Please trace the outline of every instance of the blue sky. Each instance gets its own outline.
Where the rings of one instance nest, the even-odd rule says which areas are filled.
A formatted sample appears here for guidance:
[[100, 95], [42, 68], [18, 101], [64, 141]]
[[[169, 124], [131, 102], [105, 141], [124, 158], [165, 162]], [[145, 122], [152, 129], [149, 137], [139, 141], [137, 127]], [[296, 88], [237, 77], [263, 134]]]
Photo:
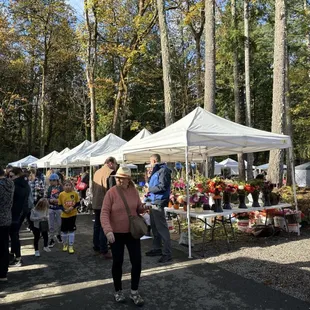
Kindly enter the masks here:
[[83, 16], [83, 12], [84, 2], [83, 0], [67, 0], [70, 5], [76, 10], [78, 14]]

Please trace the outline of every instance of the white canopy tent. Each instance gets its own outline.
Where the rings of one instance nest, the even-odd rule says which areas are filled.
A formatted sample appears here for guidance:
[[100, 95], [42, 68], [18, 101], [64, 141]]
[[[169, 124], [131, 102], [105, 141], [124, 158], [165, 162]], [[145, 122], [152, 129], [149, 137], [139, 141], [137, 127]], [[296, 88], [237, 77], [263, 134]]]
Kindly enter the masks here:
[[70, 151], [70, 148], [67, 147], [64, 149], [56, 155], [54, 156], [44, 163], [46, 167], [51, 167], [51, 161], [57, 162], [56, 161], [60, 160], [61, 157], [66, 153]]
[[50, 167], [59, 168], [69, 167], [69, 165], [70, 159], [77, 155], [77, 154], [85, 149], [90, 145], [92, 144], [90, 141], [86, 140], [80, 144], [69, 151], [66, 152], [59, 156], [57, 156], [53, 159], [51, 159], [50, 163]]
[[70, 152], [70, 148], [66, 147], [66, 148], [62, 150], [62, 151], [58, 153], [58, 155], [62, 155], [68, 152], [69, 150]]
[[[269, 164], [267, 163], [262, 165], [256, 166], [256, 169], [263, 170], [267, 170], [269, 166]], [[283, 165], [283, 169], [286, 170], [287, 168], [287, 166], [285, 165]], [[297, 168], [296, 166], [295, 169]]]
[[175, 123], [152, 135], [141, 140], [132, 146], [128, 147], [124, 151], [126, 161], [138, 163], [144, 163], [155, 151], [161, 155], [163, 161], [169, 162], [178, 161], [184, 161], [184, 148], [187, 147], [188, 151], [188, 160], [201, 160], [208, 156], [220, 156], [241, 153], [247, 153], [265, 151], [278, 148], [286, 148], [291, 147], [291, 140], [289, 136], [272, 133], [244, 126], [225, 119], [206, 111], [199, 107]]
[[309, 187], [310, 185], [310, 162], [300, 165], [295, 167], [295, 176], [297, 185], [301, 187]]
[[95, 153], [91, 153], [90, 161], [90, 165], [99, 165], [104, 163], [106, 159], [107, 158], [111, 156], [115, 158], [118, 162], [123, 162], [124, 152], [124, 150], [125, 152], [127, 147], [131, 147], [135, 145], [142, 139], [151, 135], [151, 134], [148, 130], [144, 128], [137, 135], [127, 142], [118, 148], [114, 150], [110, 149], [106, 149], [104, 153], [103, 153], [98, 156], [94, 156], [96, 155]]
[[[224, 167], [226, 168], [230, 168], [232, 176], [233, 175], [239, 175], [239, 163], [236, 161], [230, 158], [228, 158], [218, 163], [220, 164]], [[245, 168], [247, 168], [247, 161], [244, 160]], [[254, 169], [254, 166], [253, 167]]]
[[[86, 166], [93, 165], [91, 162], [91, 157], [94, 156], [104, 153], [109, 153], [114, 151], [118, 149], [123, 145], [126, 144], [126, 140], [123, 139], [111, 133], [106, 136], [95, 143], [91, 145], [90, 145], [84, 150], [80, 152], [75, 156], [71, 158], [69, 164], [71, 165], [82, 166]], [[103, 160], [96, 164], [103, 164], [106, 158], [106, 156]], [[98, 156], [96, 157], [102, 157], [100, 156], [102, 155]]]
[[[208, 156], [218, 156], [242, 153], [247, 153], [265, 151], [272, 149], [278, 149], [291, 148], [292, 146], [290, 137], [288, 136], [268, 132], [244, 126], [222, 118], [207, 111], [197, 106], [197, 108], [175, 123], [152, 135], [141, 140], [130, 148], [126, 148], [125, 155], [125, 159], [130, 162], [144, 162], [149, 159], [150, 155], [154, 153], [160, 154], [163, 161], [169, 162], [174, 161], [185, 161], [186, 165], [186, 177], [188, 183], [189, 161], [193, 158], [199, 158], [204, 159]], [[189, 247], [189, 257], [191, 257], [191, 240], [190, 221], [189, 192], [187, 192], [188, 203], [187, 212]]]
[[221, 164], [215, 161], [214, 174], [217, 175], [221, 175], [221, 170], [223, 167]]
[[31, 155], [29, 155], [17, 161], [9, 163], [9, 165], [12, 165], [14, 167], [18, 167], [23, 168], [28, 167], [28, 165], [33, 163], [37, 161], [39, 159]]
[[29, 167], [46, 168], [48, 167], [47, 164], [53, 158], [59, 154], [57, 151], [52, 151], [52, 152], [38, 160], [32, 163], [28, 164]]

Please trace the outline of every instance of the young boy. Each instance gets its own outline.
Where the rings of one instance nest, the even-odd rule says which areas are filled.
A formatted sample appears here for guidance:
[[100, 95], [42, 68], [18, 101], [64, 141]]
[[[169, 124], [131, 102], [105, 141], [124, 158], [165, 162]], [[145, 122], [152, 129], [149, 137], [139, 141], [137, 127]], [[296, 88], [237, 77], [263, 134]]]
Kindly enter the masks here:
[[50, 240], [48, 245], [51, 249], [55, 244], [54, 238], [56, 234], [56, 239], [59, 243], [63, 242], [60, 235], [61, 215], [62, 211], [58, 205], [58, 198], [63, 189], [62, 185], [59, 184], [59, 177], [56, 173], [52, 173], [49, 178], [50, 185], [47, 191], [47, 198], [49, 202], [49, 236]]
[[64, 182], [64, 191], [59, 195], [58, 202], [59, 207], [63, 210], [61, 214], [61, 231], [63, 243], [63, 250], [64, 252], [68, 251], [72, 255], [74, 252], [73, 244], [74, 244], [76, 226], [75, 225], [77, 213], [77, 208], [80, 204], [80, 201], [78, 193], [74, 191], [71, 181], [68, 180]]

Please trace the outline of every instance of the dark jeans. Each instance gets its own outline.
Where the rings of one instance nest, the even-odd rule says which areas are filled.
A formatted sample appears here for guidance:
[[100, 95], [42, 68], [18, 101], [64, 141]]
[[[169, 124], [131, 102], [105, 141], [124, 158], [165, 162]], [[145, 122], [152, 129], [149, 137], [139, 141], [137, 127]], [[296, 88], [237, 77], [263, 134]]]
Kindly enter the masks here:
[[33, 222], [30, 220], [30, 216], [31, 212], [29, 209], [29, 212], [25, 212], [21, 215], [20, 222], [20, 229], [26, 217], [28, 224], [28, 226], [32, 231], [33, 227]]
[[33, 227], [34, 243], [34, 247], [36, 252], [38, 249], [38, 245], [40, 237], [41, 233], [42, 234], [42, 235], [44, 242], [44, 247], [47, 247], [48, 245], [48, 231], [42, 232], [42, 233], [39, 231], [41, 230], [35, 227]]
[[138, 290], [139, 283], [140, 279], [141, 269], [141, 248], [140, 239], [134, 239], [130, 233], [114, 233], [115, 238], [115, 242], [111, 246], [112, 253], [113, 259], [112, 270], [112, 274], [114, 283], [115, 291], [122, 290], [122, 281], [121, 283], [122, 275], [122, 268], [124, 257], [124, 249], [126, 244], [126, 248], [127, 247], [132, 267], [131, 272], [131, 290]]
[[165, 215], [164, 208], [166, 206], [162, 206], [164, 207], [160, 207], [157, 211], [156, 209], [151, 209], [150, 215], [152, 234], [153, 232], [153, 249], [156, 250], [160, 250], [162, 247], [162, 242], [163, 244], [163, 255], [171, 256], [172, 251], [171, 248], [170, 234], [167, 223]]
[[0, 278], [6, 278], [7, 276], [8, 269], [9, 263], [9, 233], [10, 227], [8, 226], [0, 226]]
[[94, 228], [93, 233], [93, 243], [94, 249], [101, 251], [99, 252], [105, 254], [108, 252], [108, 248], [107, 239], [102, 228], [100, 220], [100, 216], [101, 210], [94, 210], [95, 216]]
[[21, 248], [19, 236], [20, 224], [19, 222], [15, 223], [16, 222], [12, 223], [10, 227], [9, 234], [11, 241], [11, 253], [15, 254], [16, 259], [21, 257]]

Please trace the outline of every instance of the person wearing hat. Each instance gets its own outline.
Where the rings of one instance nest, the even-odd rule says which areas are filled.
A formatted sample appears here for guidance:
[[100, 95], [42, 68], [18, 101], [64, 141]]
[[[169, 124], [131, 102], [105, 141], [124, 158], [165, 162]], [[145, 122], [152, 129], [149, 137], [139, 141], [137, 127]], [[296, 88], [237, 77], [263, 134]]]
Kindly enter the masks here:
[[107, 240], [100, 222], [100, 216], [103, 202], [106, 192], [112, 187], [116, 184], [114, 177], [117, 165], [117, 160], [113, 157], [108, 157], [105, 162], [103, 166], [95, 172], [93, 180], [92, 189], [93, 198], [92, 203], [92, 208], [94, 211], [95, 217], [93, 233], [93, 250], [100, 253], [104, 259], [112, 259], [111, 253], [108, 250], [108, 245]]
[[144, 302], [138, 291], [141, 271], [141, 248], [140, 239], [134, 239], [131, 234], [129, 220], [127, 211], [123, 201], [118, 191], [120, 188], [126, 200], [132, 216], [136, 216], [145, 211], [140, 199], [139, 194], [131, 178], [131, 170], [127, 167], [120, 167], [115, 174], [116, 186], [112, 187], [106, 194], [103, 203], [101, 214], [101, 223], [108, 240], [111, 245], [113, 259], [112, 270], [112, 274], [115, 290], [114, 297], [116, 302], [121, 303], [127, 301], [122, 291], [122, 268], [124, 257], [124, 250], [125, 244], [128, 250], [132, 267], [131, 272], [131, 292], [129, 297], [136, 305], [141, 306]]
[[58, 242], [58, 243], [62, 243], [61, 234], [60, 236], [61, 219], [61, 215], [62, 211], [60, 206], [58, 204], [58, 198], [63, 189], [62, 185], [59, 182], [59, 178], [58, 174], [54, 173], [52, 173], [49, 177], [49, 181], [50, 185], [48, 188], [46, 198], [48, 199], [49, 205], [49, 237], [50, 241], [48, 246], [51, 248], [54, 247], [55, 243], [54, 239], [55, 237]]

